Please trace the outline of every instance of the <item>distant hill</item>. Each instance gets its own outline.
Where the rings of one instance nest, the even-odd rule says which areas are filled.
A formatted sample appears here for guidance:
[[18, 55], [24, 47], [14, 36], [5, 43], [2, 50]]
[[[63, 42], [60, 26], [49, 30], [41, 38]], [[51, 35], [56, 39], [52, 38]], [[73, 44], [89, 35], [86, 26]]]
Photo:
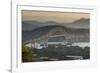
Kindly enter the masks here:
[[53, 25], [62, 25], [66, 27], [73, 28], [81, 29], [79, 28], [84, 29], [89, 29], [90, 27], [90, 20], [88, 19], [81, 19], [77, 20], [71, 23], [60, 23], [53, 21], [42, 22], [36, 21], [22, 21], [22, 30], [24, 31], [28, 31], [33, 30], [40, 27], [44, 26]]
[[22, 29], [23, 31], [30, 30], [34, 30], [34, 29], [44, 25], [44, 23], [36, 21], [23, 21], [22, 24]]
[[23, 21], [22, 24], [22, 30], [24, 31], [28, 30], [26, 31], [30, 30], [28, 31], [36, 29], [37, 28], [49, 25], [59, 25], [61, 24], [51, 21], [46, 22], [42, 23], [44, 22], [32, 21]]
[[90, 27], [90, 20], [88, 19], [80, 19], [78, 20], [77, 20], [71, 23], [72, 26], [75, 25], [74, 28], [80, 28], [89, 29]]
[[[41, 36], [46, 34], [53, 29], [57, 27], [61, 28], [66, 31], [69, 35], [73, 35], [84, 36], [85, 38], [85, 35], [87, 39], [89, 39], [89, 29], [78, 29], [68, 28], [64, 26], [58, 25], [50, 25], [46, 26], [42, 26], [33, 30], [28, 31], [30, 30], [26, 31], [22, 31], [22, 39], [24, 42], [27, 41], [31, 40], [33, 37], [37, 39], [38, 37], [42, 37]], [[87, 34], [88, 36], [86, 36]]]
[[62, 25], [66, 26], [66, 27], [79, 29], [90, 29], [90, 19], [82, 19], [84, 18], [77, 20], [71, 23], [62, 23]]

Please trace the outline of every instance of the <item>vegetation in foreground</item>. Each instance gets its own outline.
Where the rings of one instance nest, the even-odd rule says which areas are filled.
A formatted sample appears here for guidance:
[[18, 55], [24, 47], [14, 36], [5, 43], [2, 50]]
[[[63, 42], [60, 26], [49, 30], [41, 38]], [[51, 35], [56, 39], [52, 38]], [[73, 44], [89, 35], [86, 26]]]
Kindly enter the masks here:
[[63, 47], [57, 47], [59, 48], [51, 47], [47, 47], [42, 49], [30, 48], [23, 45], [22, 48], [22, 62], [31, 62], [46, 61], [53, 61], [53, 59], [55, 59], [59, 61], [62, 60], [76, 60], [74, 58], [70, 58], [66, 56], [80, 56], [84, 59], [89, 59], [90, 57], [90, 48], [88, 47], [82, 48], [77, 46]]

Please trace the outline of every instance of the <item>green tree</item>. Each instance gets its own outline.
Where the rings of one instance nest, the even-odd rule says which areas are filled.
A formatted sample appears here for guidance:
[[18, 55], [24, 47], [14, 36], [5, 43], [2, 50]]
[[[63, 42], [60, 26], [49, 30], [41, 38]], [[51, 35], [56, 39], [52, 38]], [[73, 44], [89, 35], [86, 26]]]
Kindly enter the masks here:
[[32, 48], [27, 47], [23, 45], [22, 48], [22, 62], [33, 62], [37, 60], [37, 56], [33, 54], [34, 49]]

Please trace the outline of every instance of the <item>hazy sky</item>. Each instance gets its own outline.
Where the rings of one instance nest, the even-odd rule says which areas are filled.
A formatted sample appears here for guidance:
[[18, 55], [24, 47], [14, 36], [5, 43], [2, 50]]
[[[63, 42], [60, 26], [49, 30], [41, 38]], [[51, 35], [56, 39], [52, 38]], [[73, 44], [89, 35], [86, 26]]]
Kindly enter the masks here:
[[82, 18], [90, 18], [90, 14], [88, 13], [77, 13], [73, 12], [75, 13], [67, 12], [52, 12], [40, 11], [36, 11], [26, 10], [22, 10], [22, 21], [33, 21], [34, 20], [42, 22], [52, 21], [61, 22], [68, 23], [72, 22], [76, 20], [78, 20]]

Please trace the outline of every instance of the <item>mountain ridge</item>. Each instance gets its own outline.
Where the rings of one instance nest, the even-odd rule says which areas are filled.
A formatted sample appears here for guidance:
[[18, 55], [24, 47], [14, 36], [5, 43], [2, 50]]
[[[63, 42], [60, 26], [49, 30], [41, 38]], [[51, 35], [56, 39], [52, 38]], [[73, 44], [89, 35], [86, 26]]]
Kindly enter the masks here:
[[53, 21], [42, 22], [36, 21], [22, 21], [22, 30], [25, 30], [23, 31], [28, 30], [33, 30], [42, 26], [55, 25], [62, 25], [66, 27], [72, 28], [76, 28], [76, 29], [80, 28], [89, 29], [90, 28], [89, 25], [90, 24], [89, 19], [81, 19], [77, 20], [71, 23], [60, 23]]
[[44, 35], [53, 29], [58, 27], [63, 29], [64, 30], [70, 35], [79, 35], [77, 36], [83, 35], [83, 36], [87, 34], [89, 34], [89, 29], [75, 29], [69, 28], [59, 25], [51, 25], [49, 26], [43, 26], [30, 31], [22, 31], [22, 40], [25, 41], [32, 39], [34, 37], [35, 38], [42, 37], [40, 36]]

